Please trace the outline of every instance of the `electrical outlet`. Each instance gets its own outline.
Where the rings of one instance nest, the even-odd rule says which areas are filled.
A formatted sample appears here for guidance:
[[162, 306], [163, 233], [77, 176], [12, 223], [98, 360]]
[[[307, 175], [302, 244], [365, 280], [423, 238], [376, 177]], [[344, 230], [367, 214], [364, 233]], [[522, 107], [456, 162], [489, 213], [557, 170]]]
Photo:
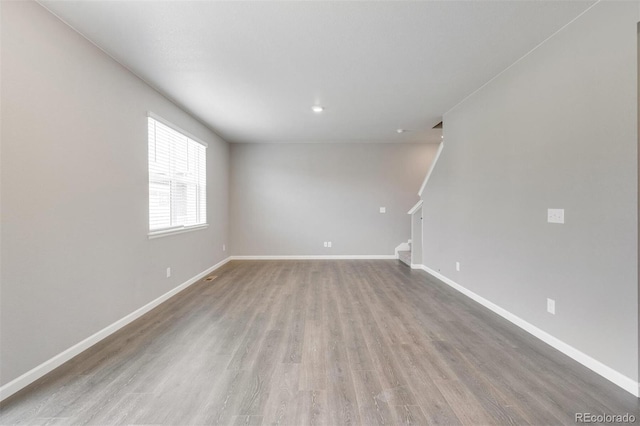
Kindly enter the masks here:
[[325, 241], [324, 243], [324, 247], [327, 248], [328, 246], [328, 242]]
[[332, 247], [332, 243], [330, 240], [328, 243], [328, 247], [331, 248]]
[[386, 213], [386, 207], [380, 207], [379, 210], [380, 213]]
[[169, 266], [166, 270], [166, 276], [167, 278], [171, 277], [171, 269]]
[[456, 268], [456, 272], [457, 270], [459, 273], [460, 269], [460, 262], [456, 262], [455, 264]]
[[222, 250], [225, 251], [226, 251], [226, 246], [224, 243], [222, 246]]
[[563, 224], [565, 223], [564, 213], [564, 209], [548, 209], [548, 217], [547, 219], [548, 223], [552, 223]]
[[547, 309], [548, 313], [555, 315], [555, 300], [553, 299], [547, 298]]

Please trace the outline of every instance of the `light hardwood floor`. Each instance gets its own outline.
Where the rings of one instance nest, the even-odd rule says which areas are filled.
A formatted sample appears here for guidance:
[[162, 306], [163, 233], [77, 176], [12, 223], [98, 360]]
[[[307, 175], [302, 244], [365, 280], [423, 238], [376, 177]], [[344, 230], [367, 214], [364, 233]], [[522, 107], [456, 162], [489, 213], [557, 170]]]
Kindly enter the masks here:
[[229, 263], [215, 273], [217, 280], [198, 283], [4, 402], [0, 409], [0, 424], [172, 424], [296, 425], [485, 424], [547, 425], [574, 424], [574, 412], [639, 415], [639, 400], [424, 273], [410, 269], [396, 261], [245, 261]]

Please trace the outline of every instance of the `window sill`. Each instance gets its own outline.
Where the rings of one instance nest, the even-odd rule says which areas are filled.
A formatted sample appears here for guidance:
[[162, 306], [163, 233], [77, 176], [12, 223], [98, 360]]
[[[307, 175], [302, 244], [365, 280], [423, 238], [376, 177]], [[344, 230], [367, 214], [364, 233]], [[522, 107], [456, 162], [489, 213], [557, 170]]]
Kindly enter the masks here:
[[208, 228], [209, 224], [200, 224], [202, 225], [197, 225], [186, 227], [181, 227], [162, 230], [148, 232], [148, 238], [153, 239], [167, 236], [189, 232], [195, 231]]

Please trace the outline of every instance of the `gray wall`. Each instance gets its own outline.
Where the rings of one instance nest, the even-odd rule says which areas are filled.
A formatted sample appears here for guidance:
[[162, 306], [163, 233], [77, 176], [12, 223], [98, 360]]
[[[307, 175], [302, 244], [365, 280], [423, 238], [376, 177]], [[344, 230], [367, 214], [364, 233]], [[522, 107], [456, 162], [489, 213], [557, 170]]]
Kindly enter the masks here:
[[[395, 246], [410, 239], [410, 218], [406, 212], [418, 201], [417, 191], [438, 145], [415, 144], [233, 144], [231, 148], [231, 199], [230, 203], [232, 250], [233, 255], [393, 255]], [[323, 248], [323, 241], [332, 241], [334, 248]], [[387, 209], [386, 215], [378, 213], [381, 206]]]
[[[638, 2], [602, 2], [444, 116], [444, 149], [424, 193], [424, 264], [467, 288], [634, 380], [638, 379], [638, 338], [637, 101], [636, 24], [640, 18]], [[566, 225], [546, 223], [546, 208], [565, 208]], [[546, 313], [546, 297], [556, 299], [556, 316]], [[461, 261], [461, 272], [455, 272], [455, 261]]]
[[[1, 197], [2, 201], [1, 246], [1, 358], [0, 383], [4, 384], [156, 298], [223, 259], [222, 245], [225, 241], [228, 224], [228, 145], [172, 103], [145, 84], [38, 5], [31, 2], [2, 2], [1, 123]], [[152, 240], [148, 239], [148, 188], [146, 112], [152, 111], [208, 142], [208, 229]], [[165, 278], [166, 267], [172, 267], [172, 278]]]

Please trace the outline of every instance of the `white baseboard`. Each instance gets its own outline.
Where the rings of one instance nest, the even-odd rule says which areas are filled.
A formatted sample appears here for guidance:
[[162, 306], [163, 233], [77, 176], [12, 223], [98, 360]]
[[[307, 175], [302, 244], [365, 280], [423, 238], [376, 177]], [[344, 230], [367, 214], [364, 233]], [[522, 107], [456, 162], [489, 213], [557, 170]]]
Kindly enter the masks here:
[[0, 387], [0, 402], [27, 386], [64, 363], [135, 320], [170, 298], [193, 284], [228, 262], [231, 258], [227, 258], [190, 279], [145, 305], [124, 317], [53, 357], [8, 383]]
[[419, 264], [415, 264], [413, 263], [410, 265], [411, 269], [423, 269], [423, 265]]
[[309, 260], [313, 259], [320, 260], [376, 260], [397, 259], [397, 255], [276, 255], [272, 256], [268, 255], [251, 255], [247, 256], [231, 256], [230, 260]]
[[415, 265], [417, 269], [421, 269], [475, 301], [511, 322], [556, 349], [627, 391], [637, 397], [640, 397], [640, 384], [636, 381], [615, 370], [546, 332], [473, 292], [437, 272], [432, 270], [424, 265]]

